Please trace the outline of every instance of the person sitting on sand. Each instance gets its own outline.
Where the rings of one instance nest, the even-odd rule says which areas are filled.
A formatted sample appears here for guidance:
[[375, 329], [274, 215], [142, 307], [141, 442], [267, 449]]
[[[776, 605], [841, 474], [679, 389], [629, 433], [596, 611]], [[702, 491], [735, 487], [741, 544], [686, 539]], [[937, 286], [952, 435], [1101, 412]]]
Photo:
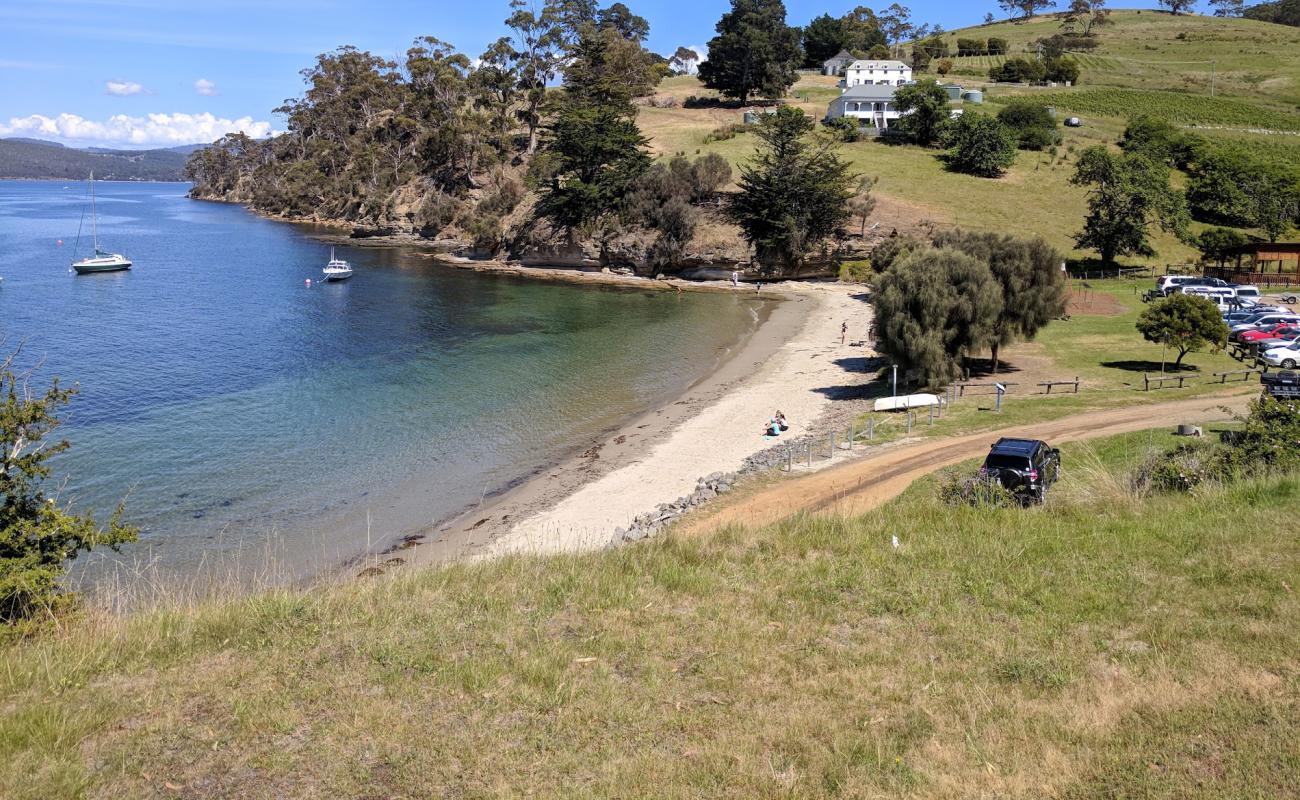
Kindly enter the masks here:
[[773, 419], [774, 423], [778, 426], [781, 431], [785, 431], [790, 428], [782, 411], [777, 410]]
[[765, 427], [763, 434], [765, 436], [776, 437], [780, 435], [781, 429], [776, 419], [772, 417]]

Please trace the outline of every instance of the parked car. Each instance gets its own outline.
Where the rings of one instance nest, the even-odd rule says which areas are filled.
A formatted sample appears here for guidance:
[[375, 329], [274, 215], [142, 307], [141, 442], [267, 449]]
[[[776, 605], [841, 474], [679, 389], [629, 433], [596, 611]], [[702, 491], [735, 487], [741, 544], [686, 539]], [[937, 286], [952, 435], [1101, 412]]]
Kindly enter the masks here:
[[1291, 339], [1300, 334], [1300, 327], [1292, 323], [1284, 323], [1266, 328], [1257, 328], [1240, 332], [1238, 339], [1241, 343], [1246, 344], [1271, 339]]
[[1186, 275], [1175, 275], [1171, 276], [1164, 276], [1156, 279], [1156, 289], [1159, 294], [1166, 296], [1171, 293], [1175, 289], [1187, 283], [1198, 279], [1194, 276]]
[[1232, 285], [1237, 300], [1243, 306], [1256, 304], [1259, 302], [1261, 295], [1258, 287], [1253, 285]]
[[1284, 369], [1295, 369], [1300, 363], [1300, 340], [1291, 344], [1271, 348], [1261, 354], [1260, 361], [1270, 366], [1280, 367]]
[[1048, 489], [1059, 477], [1061, 462], [1060, 451], [1039, 440], [1008, 438], [1001, 438], [992, 445], [980, 471], [980, 476], [996, 481], [1013, 494], [1025, 505], [1043, 502]]
[[1300, 314], [1292, 313], [1279, 314], [1275, 313], [1269, 313], [1250, 318], [1247, 322], [1237, 324], [1230, 328], [1230, 338], [1235, 341], [1239, 341], [1242, 333], [1248, 330], [1273, 326], [1283, 323], [1300, 323]]

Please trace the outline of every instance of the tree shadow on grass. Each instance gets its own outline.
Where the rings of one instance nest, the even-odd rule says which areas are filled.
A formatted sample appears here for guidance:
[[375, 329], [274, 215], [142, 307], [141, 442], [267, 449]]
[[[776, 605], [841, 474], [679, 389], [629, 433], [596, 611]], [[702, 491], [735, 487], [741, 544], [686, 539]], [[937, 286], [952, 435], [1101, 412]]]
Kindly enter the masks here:
[[995, 375], [992, 370], [992, 358], [969, 358], [966, 363], [967, 372], [971, 380], [996, 377], [1020, 372], [1021, 370], [1018, 366], [1003, 359], [999, 359], [998, 371]]
[[[1162, 369], [1162, 362], [1147, 360], [1122, 360], [1118, 361], [1101, 362], [1100, 366], [1108, 368], [1145, 373], [1160, 372]], [[1163, 368], [1165, 372], [1199, 372], [1199, 366], [1184, 364], [1176, 367], [1172, 361], [1163, 362]]]

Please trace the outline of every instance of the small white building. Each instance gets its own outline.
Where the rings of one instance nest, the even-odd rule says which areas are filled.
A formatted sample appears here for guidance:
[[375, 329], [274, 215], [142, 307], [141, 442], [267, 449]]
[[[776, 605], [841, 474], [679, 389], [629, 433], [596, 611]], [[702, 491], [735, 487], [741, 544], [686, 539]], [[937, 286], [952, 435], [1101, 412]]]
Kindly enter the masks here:
[[839, 75], [852, 63], [856, 60], [854, 56], [846, 50], [841, 50], [839, 53], [823, 62], [823, 74], [829, 76]]
[[842, 86], [846, 89], [864, 85], [876, 85], [897, 86], [911, 83], [913, 74], [912, 68], [903, 62], [895, 60], [878, 61], [868, 60], [857, 60], [848, 65], [845, 70], [845, 77]]
[[858, 119], [860, 125], [868, 124], [883, 131], [888, 129], [902, 114], [893, 106], [896, 86], [863, 84], [846, 89], [844, 93], [829, 104], [827, 115], [827, 119], [846, 117]]

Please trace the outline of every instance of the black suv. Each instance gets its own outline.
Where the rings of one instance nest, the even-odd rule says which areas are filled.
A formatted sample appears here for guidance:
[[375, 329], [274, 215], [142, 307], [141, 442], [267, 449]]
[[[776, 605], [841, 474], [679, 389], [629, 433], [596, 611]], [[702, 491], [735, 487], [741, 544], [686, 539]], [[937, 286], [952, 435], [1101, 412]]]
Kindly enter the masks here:
[[981, 476], [999, 482], [1003, 487], [1017, 495], [1024, 504], [1041, 503], [1045, 498], [1048, 487], [1056, 481], [1059, 475], [1061, 461], [1059, 450], [1038, 440], [1002, 438], [993, 444], [980, 471]]

